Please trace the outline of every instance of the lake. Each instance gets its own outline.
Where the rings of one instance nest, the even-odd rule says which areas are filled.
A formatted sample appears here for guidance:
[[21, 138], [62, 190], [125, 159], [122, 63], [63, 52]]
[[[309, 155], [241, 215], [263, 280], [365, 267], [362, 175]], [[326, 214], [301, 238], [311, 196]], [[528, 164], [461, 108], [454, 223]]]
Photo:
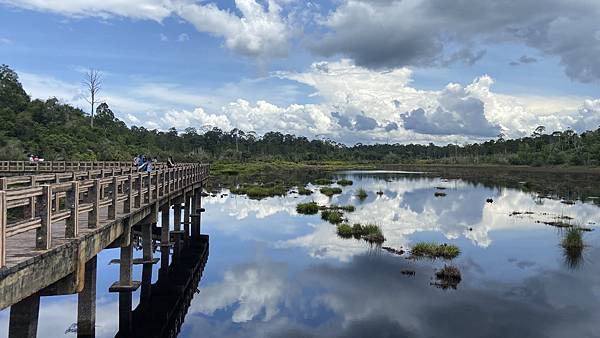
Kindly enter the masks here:
[[[202, 233], [210, 236], [210, 252], [178, 337], [572, 337], [597, 337], [600, 312], [600, 253], [597, 225], [600, 221], [600, 209], [594, 191], [597, 187], [597, 177], [590, 175], [564, 177], [547, 173], [499, 175], [489, 174], [483, 177], [404, 171], [346, 171], [329, 175], [336, 179], [344, 178], [354, 181], [331, 198], [319, 193], [319, 185], [307, 184], [314, 193], [308, 197], [294, 193], [257, 200], [233, 194], [224, 186], [203, 199]], [[109, 286], [118, 279], [119, 266], [108, 262], [120, 256], [118, 250], [105, 250], [98, 256], [96, 326], [96, 337], [114, 337], [119, 328], [119, 295], [108, 292]], [[315, 200], [320, 206], [353, 205], [357, 210], [344, 213], [347, 223], [378, 224], [386, 239], [382, 246], [405, 252], [399, 255], [361, 239], [338, 237], [335, 225], [322, 220], [320, 215], [299, 215], [296, 210], [296, 204]], [[41, 297], [38, 337], [76, 336], [72, 326], [77, 320], [77, 295]], [[410, 248], [421, 241], [459, 246], [461, 254], [453, 260], [410, 258]], [[582, 250], [567, 250], [560, 244], [573, 226], [586, 244]], [[460, 281], [447, 282], [435, 274], [446, 266], [455, 267], [460, 273]], [[0, 334], [7, 336], [9, 312], [8, 308], [0, 313]], [[134, 280], [142, 279], [142, 266], [134, 266]], [[158, 264], [152, 267], [152, 283], [157, 282]], [[133, 308], [140, 303], [139, 289], [133, 295]], [[356, 195], [362, 187], [368, 196], [360, 200]]]

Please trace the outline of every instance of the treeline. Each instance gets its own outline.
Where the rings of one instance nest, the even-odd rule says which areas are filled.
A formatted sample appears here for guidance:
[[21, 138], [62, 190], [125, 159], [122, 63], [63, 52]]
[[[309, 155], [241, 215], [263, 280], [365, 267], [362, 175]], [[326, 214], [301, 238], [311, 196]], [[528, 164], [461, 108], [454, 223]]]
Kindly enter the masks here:
[[579, 134], [571, 130], [546, 134], [544, 127], [538, 127], [531, 136], [518, 139], [498, 139], [462, 146], [455, 145], [383, 144], [349, 146], [329, 140], [310, 140], [306, 137], [270, 132], [262, 136], [240, 130], [224, 131], [217, 128], [201, 132], [191, 127], [180, 133], [172, 127], [169, 131], [149, 130], [143, 127], [130, 127], [115, 117], [107, 104], [103, 103], [97, 108], [93, 128], [90, 127], [90, 117], [80, 109], [62, 103], [54, 98], [46, 100], [31, 100], [22, 87], [15, 72], [5, 65], [0, 67], [0, 153], [0, 159], [26, 159], [27, 153], [33, 153], [49, 160], [131, 160], [137, 153], [160, 158], [172, 156], [178, 161], [282, 161], [305, 162], [342, 161], [355, 162], [404, 163], [512, 164], [527, 165], [581, 165], [600, 166], [600, 129]]

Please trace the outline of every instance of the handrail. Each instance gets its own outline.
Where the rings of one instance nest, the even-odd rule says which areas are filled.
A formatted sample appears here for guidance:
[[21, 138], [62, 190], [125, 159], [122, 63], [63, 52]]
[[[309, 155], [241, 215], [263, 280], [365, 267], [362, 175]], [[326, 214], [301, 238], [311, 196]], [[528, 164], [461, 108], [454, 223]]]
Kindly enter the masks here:
[[[52, 247], [52, 223], [65, 220], [65, 238], [74, 238], [78, 236], [79, 215], [88, 213], [88, 228], [97, 228], [100, 222], [99, 213], [100, 208], [108, 207], [108, 220], [116, 220], [118, 203], [123, 202], [123, 213], [128, 213], [135, 209], [145, 206], [166, 195], [207, 179], [209, 174], [209, 165], [201, 164], [182, 164], [172, 168], [163, 167], [150, 173], [137, 171], [134, 167], [115, 167], [110, 170], [105, 169], [66, 173], [31, 175], [26, 180], [22, 177], [8, 177], [0, 178], [0, 268], [6, 265], [6, 238], [28, 231], [36, 230], [36, 249], [47, 250]], [[22, 216], [8, 220], [8, 211], [17, 208], [23, 208]]]
[[[104, 161], [101, 162], [97, 161], [93, 162], [89, 161], [45, 161], [41, 162], [19, 161], [0, 161], [0, 172], [61, 172], [86, 171], [100, 169], [106, 169], [136, 167], [132, 161], [127, 162], [123, 162], [114, 161], [110, 162]], [[167, 163], [163, 162], [152, 163], [155, 169], [162, 169], [167, 168]], [[177, 164], [174, 166], [184, 166], [188, 164]]]

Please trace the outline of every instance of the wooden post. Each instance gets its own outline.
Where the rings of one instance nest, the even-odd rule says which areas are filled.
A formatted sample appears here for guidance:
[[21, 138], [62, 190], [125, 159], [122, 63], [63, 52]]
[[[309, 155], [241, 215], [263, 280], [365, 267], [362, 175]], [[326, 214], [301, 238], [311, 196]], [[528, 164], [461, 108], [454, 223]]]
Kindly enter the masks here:
[[52, 226], [51, 222], [52, 210], [52, 190], [50, 185], [42, 185], [42, 194], [39, 198], [36, 204], [36, 217], [39, 217], [41, 220], [41, 227], [36, 230], [36, 248], [38, 249], [47, 250], [51, 248]]
[[66, 205], [71, 211], [70, 217], [66, 221], [66, 225], [65, 238], [74, 238], [78, 236], [78, 232], [79, 214], [78, 210], [79, 208], [79, 197], [80, 193], [79, 188], [79, 181], [73, 181], [71, 189], [67, 192], [66, 201]]
[[152, 172], [148, 172], [148, 179], [147, 194], [146, 198], [147, 202], [144, 203], [151, 203], [149, 202], [153, 200], [153, 194], [152, 190], [153, 186], [152, 177]]
[[[117, 201], [118, 195], [118, 179], [117, 175], [112, 177], [111, 190], [112, 193], [111, 198], [111, 203], [108, 208], [108, 219], [111, 220], [115, 220], [117, 212], [116, 214], [118, 199]], [[113, 172], [114, 174], [114, 170], [113, 168]]]
[[191, 205], [190, 201], [190, 197], [185, 191], [184, 193], [184, 217], [183, 221], [184, 227], [184, 241], [186, 244], [186, 246], [189, 242], [190, 230], [190, 221], [191, 223], [190, 214], [190, 209]]
[[99, 213], [100, 205], [99, 207], [100, 202], [101, 186], [101, 179], [95, 179], [93, 186], [88, 193], [89, 197], [89, 202], [93, 203], [93, 207], [89, 214], [88, 219], [88, 228], [96, 228], [99, 226], [100, 212]]
[[123, 214], [127, 214], [131, 212], [133, 193], [133, 175], [129, 174], [126, 181], [123, 186], [124, 192], [125, 193], [127, 194], [127, 198], [124, 202], [123, 209]]
[[137, 193], [138, 193], [136, 198], [135, 199], [135, 208], [140, 208], [142, 203], [144, 202], [143, 191], [143, 175], [139, 173], [136, 176], [137, 186], [136, 184]]
[[6, 262], [6, 232], [7, 218], [6, 195], [6, 191], [0, 189], [0, 269], [4, 266]]
[[[24, 212], [24, 218], [26, 219], [30, 219], [34, 217], [35, 213], [35, 203], [36, 199], [35, 197], [31, 197], [30, 199], [29, 197], [29, 204], [28, 208], [26, 205]], [[35, 187], [37, 183], [34, 175], [32, 175], [30, 179], [31, 179], [31, 183], [30, 185], [31, 187]]]

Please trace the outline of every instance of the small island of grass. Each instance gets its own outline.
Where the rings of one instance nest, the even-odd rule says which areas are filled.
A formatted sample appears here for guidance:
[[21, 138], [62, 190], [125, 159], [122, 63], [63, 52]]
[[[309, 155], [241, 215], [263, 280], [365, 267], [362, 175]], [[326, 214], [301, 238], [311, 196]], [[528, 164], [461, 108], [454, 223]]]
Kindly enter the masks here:
[[336, 224], [342, 223], [343, 219], [343, 215], [342, 212], [335, 210], [323, 210], [321, 213], [321, 218], [324, 220], [328, 221], [329, 223]]
[[385, 241], [385, 238], [379, 226], [372, 224], [362, 225], [357, 223], [352, 226], [346, 223], [338, 225], [337, 230], [338, 235], [343, 238], [348, 238], [353, 237], [359, 239], [361, 238], [371, 243], [381, 243]]
[[351, 180], [345, 179], [341, 179], [337, 181], [337, 184], [341, 186], [349, 186], [353, 184], [353, 181]]
[[330, 197], [336, 194], [340, 194], [342, 193], [342, 189], [337, 187], [322, 187], [321, 189], [320, 187], [320, 192], [325, 195], [329, 197]]
[[439, 244], [432, 242], [419, 242], [414, 245], [411, 251], [412, 257], [417, 258], [433, 258], [453, 259], [460, 255], [460, 250], [457, 246], [453, 245], [445, 244]]
[[316, 202], [312, 201], [312, 202], [305, 203], [301, 203], [296, 206], [296, 211], [300, 214], [309, 215], [313, 215], [318, 213], [319, 211], [319, 206]]
[[333, 184], [333, 181], [331, 179], [325, 178], [315, 179], [314, 183], [318, 185], [329, 185]]
[[281, 185], [270, 185], [272, 186], [264, 185], [245, 185], [231, 190], [231, 194], [242, 195], [246, 195], [252, 199], [260, 199], [268, 197], [283, 196], [287, 194], [288, 190], [285, 186]]
[[367, 198], [368, 196], [367, 192], [362, 188], [358, 189], [356, 196], [361, 200], [361, 201]]

